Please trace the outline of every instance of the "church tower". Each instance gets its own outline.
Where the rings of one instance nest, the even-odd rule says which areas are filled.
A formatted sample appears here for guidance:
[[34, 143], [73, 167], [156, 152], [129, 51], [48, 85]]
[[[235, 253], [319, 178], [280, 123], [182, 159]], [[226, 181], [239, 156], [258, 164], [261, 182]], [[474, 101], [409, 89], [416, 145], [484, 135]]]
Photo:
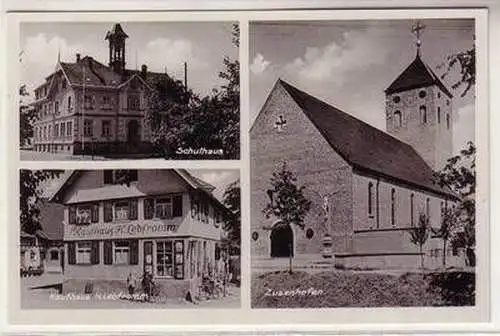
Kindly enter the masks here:
[[114, 71], [118, 73], [122, 73], [125, 68], [125, 41], [128, 36], [123, 30], [120, 24], [116, 23], [113, 27], [112, 30], [107, 32], [105, 39], [109, 41], [109, 65]]
[[412, 146], [429, 165], [432, 169], [437, 170], [441, 169], [452, 155], [453, 147], [452, 143], [453, 125], [452, 95], [439, 78], [422, 59], [420, 49], [421, 45], [420, 34], [425, 27], [419, 23], [411, 29], [417, 38], [416, 44], [417, 48], [416, 56], [412, 63], [399, 75], [385, 91], [386, 99], [386, 126], [387, 132], [402, 141]]

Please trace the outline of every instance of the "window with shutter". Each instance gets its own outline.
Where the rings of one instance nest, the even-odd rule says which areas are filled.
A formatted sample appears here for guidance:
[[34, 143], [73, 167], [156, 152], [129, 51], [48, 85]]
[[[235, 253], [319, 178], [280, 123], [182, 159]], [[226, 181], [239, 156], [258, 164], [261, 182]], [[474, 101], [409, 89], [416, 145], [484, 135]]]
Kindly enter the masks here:
[[104, 222], [112, 222], [113, 220], [113, 209], [112, 202], [111, 202], [107, 201], [109, 202], [104, 202]]
[[69, 223], [72, 224], [76, 224], [76, 207], [72, 206], [70, 206], [69, 209]]
[[150, 198], [148, 199], [144, 199], [144, 219], [152, 219], [154, 216], [154, 199]]
[[129, 201], [129, 219], [132, 220], [137, 220], [138, 218], [138, 204], [137, 200], [133, 200]]
[[92, 215], [91, 213], [92, 220], [91, 218], [92, 223], [96, 223], [99, 222], [99, 204], [93, 204], [92, 207]]
[[76, 249], [75, 242], [69, 242], [67, 246], [68, 246], [68, 264], [72, 265], [76, 264]]
[[178, 195], [173, 197], [173, 217], [182, 217], [183, 209], [182, 195]]
[[113, 246], [111, 241], [104, 241], [104, 264], [107, 265], [111, 265], [113, 262], [113, 254], [112, 256], [113, 250]]

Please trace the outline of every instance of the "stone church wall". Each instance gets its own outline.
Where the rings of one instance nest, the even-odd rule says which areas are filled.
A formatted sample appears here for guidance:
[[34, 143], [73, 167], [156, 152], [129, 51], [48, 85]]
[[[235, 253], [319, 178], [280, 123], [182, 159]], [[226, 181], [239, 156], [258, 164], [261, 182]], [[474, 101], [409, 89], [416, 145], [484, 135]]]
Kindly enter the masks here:
[[[251, 252], [254, 257], [270, 257], [270, 228], [276, 218], [266, 219], [262, 212], [269, 200], [266, 190], [270, 188], [270, 180], [273, 171], [280, 168], [281, 162], [286, 161], [288, 166], [298, 177], [297, 184], [305, 186], [305, 196], [312, 201], [311, 209], [306, 217], [304, 229], [294, 227], [294, 238], [295, 256], [314, 255], [319, 256], [322, 250], [322, 240], [330, 225], [334, 252], [346, 252], [352, 250], [352, 169], [330, 146], [282, 86], [278, 82], [263, 109], [255, 121], [250, 134], [251, 158], [251, 233], [259, 238], [251, 240]], [[328, 222], [323, 209], [324, 195], [330, 199], [331, 217]], [[274, 126], [281, 114], [286, 121], [286, 125], [280, 133]], [[307, 229], [312, 229], [313, 237], [307, 238]]]

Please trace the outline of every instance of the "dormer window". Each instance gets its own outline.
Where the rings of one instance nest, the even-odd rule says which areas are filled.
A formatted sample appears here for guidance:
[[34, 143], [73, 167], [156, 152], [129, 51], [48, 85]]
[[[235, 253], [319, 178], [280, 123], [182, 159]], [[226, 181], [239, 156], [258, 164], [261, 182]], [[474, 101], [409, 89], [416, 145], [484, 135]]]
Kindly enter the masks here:
[[138, 170], [111, 170], [107, 169], [103, 171], [104, 176], [104, 183], [105, 185], [110, 184], [115, 184], [133, 182], [138, 181]]

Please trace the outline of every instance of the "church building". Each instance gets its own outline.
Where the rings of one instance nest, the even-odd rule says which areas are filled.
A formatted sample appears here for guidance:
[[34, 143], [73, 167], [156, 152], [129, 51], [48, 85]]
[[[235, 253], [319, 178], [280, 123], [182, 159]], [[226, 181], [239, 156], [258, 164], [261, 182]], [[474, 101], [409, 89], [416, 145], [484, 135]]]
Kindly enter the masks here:
[[109, 170], [76, 170], [68, 174], [50, 200], [64, 206], [63, 232], [64, 246], [64, 276], [63, 291], [71, 290], [83, 293], [86, 284], [93, 284], [95, 292], [127, 292], [127, 278], [135, 279], [135, 283], [140, 289], [140, 279], [146, 272], [151, 274], [161, 293], [168, 297], [185, 297], [190, 293], [193, 298], [199, 293], [202, 278], [215, 273], [216, 264], [221, 256], [221, 240], [224, 236], [223, 222], [232, 213], [212, 195], [215, 187], [195, 177], [183, 169], [144, 169], [126, 171], [128, 177], [126, 182], [118, 177], [125, 171]]
[[101, 63], [92, 57], [76, 54], [74, 62], [65, 62], [58, 60], [54, 72], [47, 76], [42, 84], [35, 89], [35, 100], [33, 105], [37, 113], [38, 118], [33, 127], [34, 131], [33, 147], [35, 151], [74, 154], [147, 153], [152, 152], [150, 126], [145, 117], [145, 111], [148, 94], [160, 79], [169, 78], [167, 74], [156, 73], [148, 71], [147, 66], [143, 64], [140, 70], [131, 70], [126, 68], [126, 40], [128, 36], [117, 22], [104, 38], [109, 42], [109, 60], [107, 65]]
[[[430, 220], [430, 225], [435, 231], [440, 227], [442, 208], [453, 207], [458, 198], [450, 189], [439, 187], [433, 176], [433, 171], [441, 168], [452, 153], [453, 115], [451, 93], [422, 58], [418, 49], [415, 59], [385, 90], [385, 107], [386, 133], [316, 98], [280, 79], [276, 82], [250, 131], [251, 161], [251, 240], [252, 265], [280, 263], [279, 258], [292, 256], [297, 260], [305, 260], [305, 264], [332, 260], [340, 268], [376, 268], [419, 267], [420, 261], [419, 248], [410, 241], [410, 232], [418, 223], [420, 214], [425, 214]], [[272, 199], [268, 194], [272, 173], [280, 168], [283, 163], [297, 176], [297, 186], [305, 186], [304, 195], [312, 203], [303, 229], [294, 224], [283, 226], [277, 218], [266, 218], [262, 211]], [[442, 265], [443, 239], [432, 233], [423, 248], [426, 267], [434, 268]], [[447, 266], [464, 264], [463, 251], [447, 243]]]

